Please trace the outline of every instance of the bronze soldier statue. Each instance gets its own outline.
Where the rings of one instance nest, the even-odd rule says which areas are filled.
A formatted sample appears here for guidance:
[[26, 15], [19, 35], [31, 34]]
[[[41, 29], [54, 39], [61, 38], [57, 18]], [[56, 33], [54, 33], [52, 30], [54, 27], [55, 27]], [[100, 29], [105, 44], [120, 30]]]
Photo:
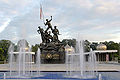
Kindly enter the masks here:
[[44, 44], [45, 40], [44, 32], [43, 28], [42, 28], [39, 26], [37, 31], [40, 35], [41, 34], [42, 41]]
[[48, 37], [51, 43], [53, 40], [53, 38], [51, 34], [51, 31], [48, 32]]
[[53, 35], [54, 33], [53, 38], [54, 43], [55, 42], [59, 42], [58, 36], [59, 34], [60, 36], [59, 31], [56, 27], [58, 26], [54, 26], [54, 29], [52, 31]]
[[52, 20], [52, 15], [50, 20], [46, 19], [46, 23], [44, 23], [46, 27], [47, 24], [48, 26], [46, 30], [47, 32], [49, 29], [53, 30], [52, 27], [51, 23], [50, 23]]
[[47, 31], [46, 30], [44, 35], [45, 37], [45, 43], [49, 43], [50, 42], [49, 37], [49, 35]]

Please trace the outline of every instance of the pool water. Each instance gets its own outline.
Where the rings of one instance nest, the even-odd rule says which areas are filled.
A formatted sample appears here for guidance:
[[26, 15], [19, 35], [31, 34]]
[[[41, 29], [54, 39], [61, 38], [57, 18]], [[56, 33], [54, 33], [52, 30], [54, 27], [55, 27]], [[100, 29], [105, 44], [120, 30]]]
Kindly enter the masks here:
[[103, 80], [120, 80], [120, 72], [101, 72], [99, 73], [103, 75], [102, 76]]
[[[38, 77], [24, 78], [12, 78], [8, 77], [5, 79], [50, 79], [55, 80], [53, 79], [62, 80], [60, 79], [65, 80], [98, 80], [98, 76], [97, 78], [88, 79], [84, 79], [70, 78], [64, 77], [65, 73], [66, 72], [42, 72], [40, 73], [44, 76]], [[102, 80], [120, 80], [120, 72], [100, 72], [98, 73], [102, 75]], [[0, 72], [0, 79], [3, 79], [4, 73], [9, 74], [9, 72]], [[35, 73], [35, 72], [34, 71], [34, 73]]]

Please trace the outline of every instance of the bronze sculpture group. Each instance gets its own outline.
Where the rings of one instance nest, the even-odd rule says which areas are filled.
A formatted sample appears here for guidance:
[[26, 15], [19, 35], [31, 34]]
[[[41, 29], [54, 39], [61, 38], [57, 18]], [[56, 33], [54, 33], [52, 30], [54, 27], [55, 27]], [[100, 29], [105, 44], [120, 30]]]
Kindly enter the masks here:
[[[37, 31], [40, 35], [41, 34], [42, 43], [40, 43], [41, 57], [41, 62], [44, 63], [64, 63], [65, 59], [65, 51], [64, 46], [60, 41], [58, 37], [59, 34], [60, 36], [59, 31], [57, 28], [57, 26], [54, 26], [54, 29], [51, 24], [52, 19], [52, 15], [50, 20], [46, 19], [46, 23], [44, 23], [46, 27], [47, 25], [47, 29], [45, 30], [41, 27], [39, 26]], [[52, 35], [51, 33], [52, 31]]]
[[[44, 32], [43, 28], [42, 28], [39, 26], [37, 31], [40, 35], [41, 33], [42, 42], [44, 43], [55, 42], [59, 42], [58, 35], [61, 35], [59, 33], [59, 29], [58, 31], [57, 26], [54, 26], [54, 30], [52, 27], [51, 23], [50, 23], [52, 19], [52, 15], [50, 20], [46, 19], [46, 23], [44, 23], [46, 27], [47, 24], [49, 26], [47, 28]], [[51, 29], [53, 34], [53, 36], [51, 35], [51, 31], [48, 32], [49, 29]]]

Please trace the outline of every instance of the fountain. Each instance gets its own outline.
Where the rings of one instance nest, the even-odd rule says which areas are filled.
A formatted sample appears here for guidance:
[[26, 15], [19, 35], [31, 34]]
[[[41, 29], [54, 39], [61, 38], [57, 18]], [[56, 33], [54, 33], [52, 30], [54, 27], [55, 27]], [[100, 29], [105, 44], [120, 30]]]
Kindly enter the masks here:
[[75, 52], [74, 49], [69, 47], [68, 44], [65, 48], [66, 52], [66, 69], [67, 69], [66, 73], [66, 77], [75, 78], [80, 78], [84, 79], [95, 78], [97, 77], [96, 64], [97, 64], [96, 61], [96, 57], [95, 53], [91, 50], [90, 52], [85, 53], [84, 50], [84, 41], [79, 41], [78, 43], [77, 41]]
[[[62, 77], [71, 79], [73, 78], [86, 79], [91, 79], [95, 78], [96, 80], [97, 76], [96, 66], [97, 62], [96, 64], [96, 58], [95, 53], [91, 50], [90, 52], [86, 52], [85, 54], [84, 49], [84, 41], [78, 41], [76, 45], [76, 49], [73, 48], [68, 45], [65, 47], [66, 55], [65, 61], [66, 67], [66, 75]], [[31, 52], [31, 51], [29, 47], [28, 46], [28, 45], [24, 39], [22, 41], [21, 39], [18, 45], [18, 52], [14, 52], [14, 46], [11, 44], [8, 51], [9, 53], [9, 60], [10, 71], [9, 77], [7, 73], [7, 75], [5, 73], [5, 77], [6, 75], [8, 79], [9, 78], [22, 78], [26, 79], [35, 77], [39, 77], [39, 78], [44, 76], [46, 77], [45, 75], [41, 75], [41, 58], [40, 60], [41, 52], [39, 48], [38, 49], [36, 55], [36, 63], [35, 65], [32, 61], [32, 55], [35, 53]], [[34, 73], [33, 68], [34, 67], [36, 71]], [[51, 73], [50, 75], [52, 76]], [[58, 76], [58, 73], [57, 74]], [[101, 80], [101, 77], [100, 78]]]
[[40, 76], [40, 68], [41, 64], [40, 66], [41, 62], [41, 58], [40, 60], [41, 53], [39, 47], [38, 49], [36, 59], [37, 71], [38, 76]]
[[29, 78], [35, 76], [41, 76], [40, 73], [40, 49], [38, 49], [36, 59], [36, 66], [35, 67], [37, 68], [37, 72], [36, 75], [33, 75], [32, 67], [33, 67], [32, 55], [34, 55], [34, 52], [31, 52], [30, 48], [29, 48], [27, 43], [26, 40], [22, 39], [24, 40], [20, 40], [17, 47], [18, 51], [19, 52], [14, 52], [14, 48], [13, 44], [11, 44], [8, 51], [9, 55], [9, 59], [10, 73], [9, 77], [20, 78], [27, 78], [28, 77]]
[[[56, 27], [55, 25], [53, 29], [51, 25], [49, 25], [48, 26], [46, 30], [45, 30], [39, 26], [37, 31], [40, 35], [41, 33], [42, 43], [40, 43], [40, 48], [38, 48], [38, 50], [36, 54], [36, 63], [37, 64], [33, 63], [33, 55], [36, 53], [32, 52], [31, 53], [31, 49], [28, 45], [27, 41], [24, 39], [20, 40], [18, 43], [17, 48], [17, 52], [14, 52], [14, 46], [15, 45], [11, 44], [8, 51], [9, 55], [9, 63], [10, 69], [9, 76], [7, 73], [7, 76], [5, 73], [5, 77], [6, 75], [9, 80], [9, 78], [14, 78], [18, 79], [19, 78], [30, 79], [35, 78], [37, 77], [38, 79], [43, 78], [41, 79], [46, 79], [47, 76], [45, 75], [41, 75], [41, 63], [45, 65], [46, 64], [48, 63], [52, 65], [53, 64], [58, 63], [56, 64], [63, 63], [61, 64], [65, 63], [66, 65], [66, 74], [65, 76], [61, 76], [61, 78], [66, 79], [76, 78], [83, 79], [92, 79], [97, 77], [96, 66], [96, 58], [95, 54], [92, 50], [89, 52], [84, 53], [84, 41], [81, 41], [77, 42], [76, 47], [76, 49], [73, 48], [68, 45], [65, 48], [62, 42], [58, 39], [59, 31]], [[51, 36], [50, 32], [51, 30], [52, 34]], [[48, 79], [50, 78], [51, 80], [51, 77], [48, 77]], [[56, 76], [58, 74], [57, 72]], [[50, 76], [52, 76], [51, 73]], [[52, 16], [51, 19], [52, 21]], [[32, 70], [34, 69], [35, 71]], [[50, 24], [50, 22], [48, 23]], [[49, 33], [48, 31], [49, 29]], [[66, 50], [66, 54], [65, 52]]]

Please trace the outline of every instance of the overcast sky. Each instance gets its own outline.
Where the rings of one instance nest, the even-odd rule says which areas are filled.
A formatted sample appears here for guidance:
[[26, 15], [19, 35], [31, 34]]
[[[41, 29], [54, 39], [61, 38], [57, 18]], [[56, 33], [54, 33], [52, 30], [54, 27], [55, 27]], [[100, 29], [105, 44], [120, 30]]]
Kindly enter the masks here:
[[59, 36], [60, 40], [68, 38], [78, 38], [80, 35], [80, 38], [85, 39], [87, 39], [91, 41], [111, 41], [119, 42], [120, 40], [120, 0], [0, 0], [0, 40], [3, 39], [7, 39], [12, 41], [16, 43], [19, 40], [23, 38], [24, 38], [31, 44], [39, 44], [41, 41], [40, 35], [37, 32], [37, 28], [39, 25], [43, 27], [44, 29], [46, 28], [43, 24], [43, 20], [40, 20], [39, 11], [40, 13], [40, 6], [39, 4], [41, 3], [43, 7], [44, 17], [50, 19], [50, 16], [53, 16], [52, 24], [53, 26], [57, 25], [61, 35]]

